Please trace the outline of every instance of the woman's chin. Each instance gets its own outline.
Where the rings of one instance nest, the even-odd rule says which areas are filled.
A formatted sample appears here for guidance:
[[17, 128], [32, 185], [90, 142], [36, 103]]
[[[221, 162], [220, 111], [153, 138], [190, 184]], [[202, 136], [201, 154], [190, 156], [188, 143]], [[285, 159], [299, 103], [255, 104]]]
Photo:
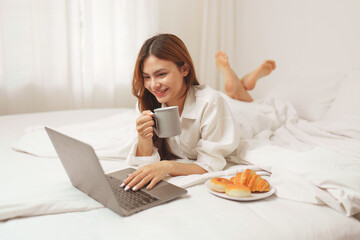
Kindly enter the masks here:
[[167, 98], [162, 97], [160, 98], [161, 97], [156, 97], [157, 101], [160, 103], [166, 103], [167, 102]]

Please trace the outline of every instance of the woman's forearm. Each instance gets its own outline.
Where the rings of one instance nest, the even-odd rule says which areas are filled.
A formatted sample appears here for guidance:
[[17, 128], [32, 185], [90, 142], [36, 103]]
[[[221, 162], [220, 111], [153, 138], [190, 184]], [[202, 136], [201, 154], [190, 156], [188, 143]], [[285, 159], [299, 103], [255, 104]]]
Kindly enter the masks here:
[[169, 165], [170, 166], [169, 175], [174, 176], [186, 175], [197, 174], [202, 174], [207, 173], [207, 171], [198, 165], [193, 163], [182, 163], [174, 161], [166, 161]]

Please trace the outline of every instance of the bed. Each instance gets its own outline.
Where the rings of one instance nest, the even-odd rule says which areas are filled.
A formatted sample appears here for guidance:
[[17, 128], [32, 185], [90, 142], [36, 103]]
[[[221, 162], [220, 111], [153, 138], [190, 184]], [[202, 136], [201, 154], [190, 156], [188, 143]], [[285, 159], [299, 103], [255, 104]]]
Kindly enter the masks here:
[[[51, 126], [93, 144], [106, 173], [129, 167], [125, 161], [130, 141], [134, 136], [133, 121], [137, 115], [133, 108], [75, 110], [0, 116], [0, 239], [109, 239], [114, 237], [122, 239], [329, 239], [360, 239], [360, 101], [354, 89], [359, 89], [360, 77], [358, 69], [335, 82], [334, 92], [328, 91], [323, 95], [319, 92], [298, 102], [289, 91], [279, 99], [270, 96], [252, 104], [228, 101], [239, 115], [247, 113], [241, 117], [250, 122], [257, 120], [258, 125], [254, 124], [251, 129], [244, 128], [244, 150], [240, 153], [246, 165], [229, 164], [224, 171], [184, 177], [168, 178], [170, 182], [186, 188], [189, 192], [178, 199], [127, 217], [121, 217], [84, 194], [72, 186], [61, 164], [44, 135], [43, 126]], [[204, 182], [215, 176], [230, 176], [249, 167], [264, 175], [268, 175], [275, 193], [263, 199], [251, 201], [234, 201], [215, 196], [206, 187]]]

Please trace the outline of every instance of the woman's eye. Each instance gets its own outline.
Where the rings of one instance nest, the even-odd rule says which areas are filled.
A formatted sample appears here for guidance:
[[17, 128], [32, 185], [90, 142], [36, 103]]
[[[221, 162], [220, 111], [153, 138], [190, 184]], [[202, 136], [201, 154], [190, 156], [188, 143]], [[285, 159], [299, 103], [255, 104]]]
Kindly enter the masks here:
[[160, 72], [159, 77], [165, 77], [166, 75], [166, 73], [161, 73]]
[[148, 76], [143, 76], [143, 79], [146, 80], [150, 79], [150, 77]]

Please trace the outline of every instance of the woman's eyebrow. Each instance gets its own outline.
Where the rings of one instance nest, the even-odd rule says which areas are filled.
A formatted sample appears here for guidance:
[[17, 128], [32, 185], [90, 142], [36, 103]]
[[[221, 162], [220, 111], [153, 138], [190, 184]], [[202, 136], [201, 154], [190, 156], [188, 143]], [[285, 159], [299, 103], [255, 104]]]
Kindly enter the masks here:
[[[155, 75], [164, 70], [166, 70], [166, 68], [161, 68], [153, 72], [154, 76]], [[150, 75], [150, 74], [143, 72], [142, 75]]]

